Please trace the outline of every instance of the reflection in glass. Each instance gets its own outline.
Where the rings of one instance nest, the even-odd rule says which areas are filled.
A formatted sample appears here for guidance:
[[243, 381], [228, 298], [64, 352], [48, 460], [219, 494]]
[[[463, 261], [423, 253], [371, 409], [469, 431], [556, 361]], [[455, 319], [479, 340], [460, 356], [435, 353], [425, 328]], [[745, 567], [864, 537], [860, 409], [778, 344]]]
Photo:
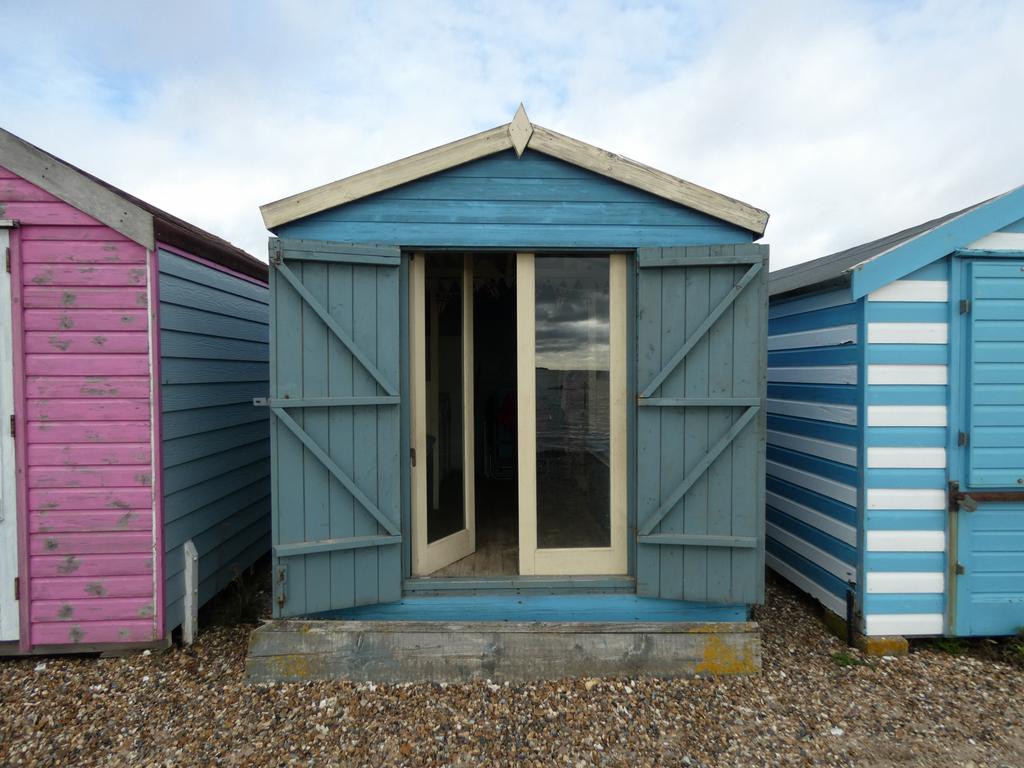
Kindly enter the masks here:
[[465, 528], [464, 489], [462, 365], [463, 261], [462, 256], [432, 255], [427, 257], [425, 268], [426, 383], [427, 473], [427, 540], [432, 543]]
[[609, 332], [609, 259], [605, 257], [539, 257], [535, 260], [537, 512], [537, 540], [539, 548], [610, 547], [610, 478], [609, 461], [610, 439], [609, 402], [610, 339]]

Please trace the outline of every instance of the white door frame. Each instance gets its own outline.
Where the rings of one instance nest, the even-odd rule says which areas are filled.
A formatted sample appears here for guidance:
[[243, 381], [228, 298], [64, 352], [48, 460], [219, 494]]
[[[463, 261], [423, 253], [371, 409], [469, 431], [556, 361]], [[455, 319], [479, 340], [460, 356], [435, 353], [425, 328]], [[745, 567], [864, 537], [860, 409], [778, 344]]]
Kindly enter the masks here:
[[[415, 253], [411, 261], [410, 278], [410, 341], [411, 443], [417, 459], [412, 469], [412, 559], [411, 568], [413, 576], [426, 576], [474, 552], [476, 547], [475, 524], [475, 464], [473, 346], [473, 258], [467, 254], [463, 256], [462, 322], [463, 488], [465, 528], [434, 542], [428, 542], [427, 535], [427, 400], [430, 394], [426, 386], [425, 272], [426, 260], [424, 253]], [[434, 360], [431, 369], [436, 380], [438, 367]], [[437, 328], [436, 318], [432, 319], [432, 330]]]
[[627, 438], [626, 329], [627, 256], [622, 253], [609, 255], [610, 399], [610, 508], [611, 546], [604, 548], [538, 548], [537, 540], [535, 316], [535, 257], [533, 253], [518, 253], [516, 267], [518, 434], [519, 521], [519, 575], [615, 575], [627, 573], [626, 521], [627, 503], [626, 444]]
[[[14, 385], [13, 318], [11, 273], [0, 268], [0, 641], [19, 640], [19, 603], [15, 598], [13, 585], [18, 573], [18, 528], [15, 441], [8, 426], [14, 414]], [[3, 221], [0, 225], [0, 259], [6, 255], [10, 246], [9, 222]]]

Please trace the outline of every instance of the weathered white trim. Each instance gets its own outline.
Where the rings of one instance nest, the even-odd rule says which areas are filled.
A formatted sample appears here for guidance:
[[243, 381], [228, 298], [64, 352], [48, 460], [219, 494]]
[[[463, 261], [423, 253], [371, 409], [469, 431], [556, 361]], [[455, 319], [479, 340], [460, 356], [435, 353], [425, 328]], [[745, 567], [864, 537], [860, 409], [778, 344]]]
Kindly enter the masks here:
[[845, 366], [789, 367], [774, 367], [768, 369], [768, 382], [773, 383], [786, 382], [805, 383], [857, 384], [857, 365], [847, 365]]
[[776, 477], [824, 495], [851, 506], [857, 506], [857, 488], [828, 478], [774, 461], [767, 461], [766, 466], [766, 475]]
[[942, 447], [867, 447], [867, 468], [915, 469], [922, 468], [931, 468], [942, 469], [946, 467], [946, 450]]
[[791, 349], [810, 348], [833, 346], [856, 343], [857, 339], [857, 325], [847, 325], [774, 335], [769, 335], [767, 350], [772, 351]]
[[966, 249], [989, 250], [1024, 250], [1024, 233], [1008, 232], [994, 232], [969, 244]]
[[270, 229], [281, 225], [510, 148], [520, 153], [529, 148], [709, 215], [760, 235], [764, 232], [768, 218], [767, 213], [739, 201], [629, 159], [530, 123], [521, 104], [515, 118], [511, 122], [442, 146], [261, 206], [265, 226]]
[[946, 406], [938, 405], [916, 406], [906, 405], [870, 405], [868, 409], [867, 423], [869, 427], [917, 427], [936, 426], [945, 427], [947, 423], [947, 411]]
[[946, 344], [948, 340], [948, 323], [891, 323], [873, 322], [868, 324], [868, 342], [874, 344]]
[[868, 614], [865, 618], [865, 634], [872, 636], [900, 635], [909, 636], [918, 636], [941, 635], [944, 630], [944, 616], [940, 613], [933, 614]]
[[885, 365], [873, 364], [868, 366], [868, 384], [877, 385], [944, 385], [948, 383], [947, 365], [930, 364], [912, 365]]
[[192, 645], [198, 632], [198, 619], [199, 599], [198, 595], [199, 583], [199, 561], [198, 552], [192, 539], [188, 539], [184, 543], [182, 550], [184, 561], [184, 580], [185, 588], [183, 600], [183, 611], [182, 640], [185, 645]]
[[866, 589], [869, 594], [942, 594], [945, 590], [945, 575], [941, 572], [869, 572], [866, 576]]
[[852, 466], [857, 466], [857, 447], [811, 437], [773, 430], [768, 430], [767, 435], [767, 444], [777, 446], [816, 456]]
[[853, 425], [857, 425], [857, 407], [850, 405], [840, 405], [814, 402], [776, 399], [771, 398], [766, 401], [768, 413]]
[[766, 565], [789, 581], [815, 598], [826, 607], [838, 615], [845, 616], [845, 602], [830, 592], [819, 584], [771, 553], [766, 551], [765, 556]]
[[947, 503], [945, 490], [924, 488], [916, 489], [891, 488], [868, 488], [867, 493], [867, 508], [873, 510], [945, 510]]
[[945, 552], [945, 533], [941, 531], [914, 530], [908, 531], [867, 531], [866, 536], [866, 547], [868, 552]]
[[0, 165], [150, 250], [155, 249], [154, 222], [151, 214], [84, 174], [0, 127]]
[[[13, 371], [12, 303], [11, 274], [0, 267], [0, 377], [0, 641], [18, 640], [20, 623], [19, 606], [14, 594], [13, 584], [18, 572], [17, 482], [15, 456], [15, 440], [7, 426], [14, 412]], [[9, 241], [9, 229], [0, 225], [0, 257], [6, 251]]]
[[856, 546], [857, 540], [856, 529], [852, 526], [837, 520], [807, 506], [768, 490], [766, 494], [766, 500], [769, 505], [852, 546]]
[[844, 581], [856, 580], [856, 567], [844, 562], [814, 545], [768, 521], [766, 525], [766, 532], [768, 537], [773, 539], [831, 573]]
[[896, 280], [868, 294], [867, 300], [877, 302], [944, 302], [948, 301], [948, 281], [942, 280]]

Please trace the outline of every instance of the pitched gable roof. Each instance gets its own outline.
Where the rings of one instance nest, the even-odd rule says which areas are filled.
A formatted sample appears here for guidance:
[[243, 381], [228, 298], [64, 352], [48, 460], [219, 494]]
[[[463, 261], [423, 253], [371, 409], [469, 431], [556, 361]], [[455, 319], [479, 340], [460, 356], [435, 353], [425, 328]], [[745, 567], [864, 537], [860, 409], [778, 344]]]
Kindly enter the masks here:
[[0, 127], [0, 165], [64, 201], [149, 250], [154, 250], [158, 241], [181, 249], [260, 280], [267, 281], [267, 265], [229, 242], [166, 212], [66, 162]]
[[509, 123], [421, 153], [261, 206], [264, 223], [270, 229], [348, 203], [492, 154], [511, 149], [520, 157], [526, 149], [534, 150], [720, 219], [761, 236], [767, 224], [768, 214], [747, 204], [621, 156], [531, 123], [521, 104], [513, 120]]
[[1024, 185], [1003, 194], [887, 236], [813, 260], [772, 272], [769, 279], [769, 292], [772, 297], [808, 288], [839, 284], [852, 284], [853, 298], [858, 298], [957, 250], [965, 248], [972, 242], [1019, 219], [1024, 217]]

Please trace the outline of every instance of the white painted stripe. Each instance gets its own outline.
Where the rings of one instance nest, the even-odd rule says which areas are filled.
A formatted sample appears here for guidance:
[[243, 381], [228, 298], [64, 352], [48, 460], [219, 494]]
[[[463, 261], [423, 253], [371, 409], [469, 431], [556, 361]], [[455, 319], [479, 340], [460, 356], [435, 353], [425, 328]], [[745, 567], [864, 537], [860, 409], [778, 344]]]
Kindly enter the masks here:
[[847, 445], [791, 433], [769, 430], [766, 435], [768, 444], [793, 450], [853, 466], [857, 465], [857, 446]]
[[868, 407], [867, 426], [878, 427], [912, 427], [935, 426], [945, 427], [947, 423], [947, 411], [946, 406], [872, 405]]
[[769, 522], [766, 526], [766, 532], [769, 537], [811, 561], [844, 581], [856, 580], [856, 568], [842, 561], [814, 545], [776, 525]]
[[993, 250], [1024, 250], [1024, 233], [1004, 232], [995, 232], [978, 239], [967, 246], [968, 249]]
[[769, 491], [766, 494], [766, 500], [769, 505], [796, 518], [849, 545], [856, 546], [857, 542], [856, 529], [852, 526], [842, 522], [800, 503], [792, 500], [773, 492]]
[[948, 282], [944, 280], [896, 280], [868, 294], [868, 301], [885, 302], [946, 302], [948, 298]]
[[867, 552], [945, 552], [945, 533], [941, 531], [914, 531], [868, 531], [866, 535], [866, 542]]
[[765, 556], [766, 564], [773, 570], [801, 589], [814, 597], [826, 607], [841, 616], [845, 616], [845, 601], [836, 596], [801, 572], [771, 553], [766, 551]]
[[851, 506], [857, 506], [857, 495], [856, 488], [819, 475], [772, 461], [767, 461], [766, 466], [767, 474], [787, 481], [830, 497]]
[[833, 346], [854, 343], [857, 339], [857, 326], [847, 325], [774, 335], [769, 335], [767, 349], [770, 351], [779, 350]]
[[883, 510], [941, 510], [946, 509], [947, 505], [946, 491], [939, 489], [868, 488], [867, 493], [867, 508]]
[[946, 344], [948, 340], [948, 323], [891, 323], [873, 322], [868, 324], [868, 342], [875, 344]]
[[941, 635], [944, 631], [944, 616], [940, 613], [934, 614], [868, 614], [865, 618], [865, 633], [870, 636], [901, 635], [907, 636], [926, 635]]
[[945, 575], [940, 572], [869, 572], [866, 578], [866, 588], [868, 593], [873, 594], [942, 594], [945, 590]]
[[867, 467], [874, 468], [910, 469], [927, 468], [946, 468], [946, 452], [944, 448], [928, 447], [868, 447], [867, 452]]
[[820, 403], [807, 401], [785, 400], [770, 398], [767, 402], [767, 409], [769, 413], [792, 416], [816, 420], [853, 425], [857, 424], [857, 406]]
[[881, 365], [873, 364], [868, 366], [868, 383], [874, 385], [944, 385], [948, 383], [947, 366], [926, 364], [916, 365]]
[[791, 367], [780, 367], [768, 368], [768, 382], [776, 382], [819, 383], [842, 384], [857, 384], [857, 367], [853, 365], [843, 366]]

